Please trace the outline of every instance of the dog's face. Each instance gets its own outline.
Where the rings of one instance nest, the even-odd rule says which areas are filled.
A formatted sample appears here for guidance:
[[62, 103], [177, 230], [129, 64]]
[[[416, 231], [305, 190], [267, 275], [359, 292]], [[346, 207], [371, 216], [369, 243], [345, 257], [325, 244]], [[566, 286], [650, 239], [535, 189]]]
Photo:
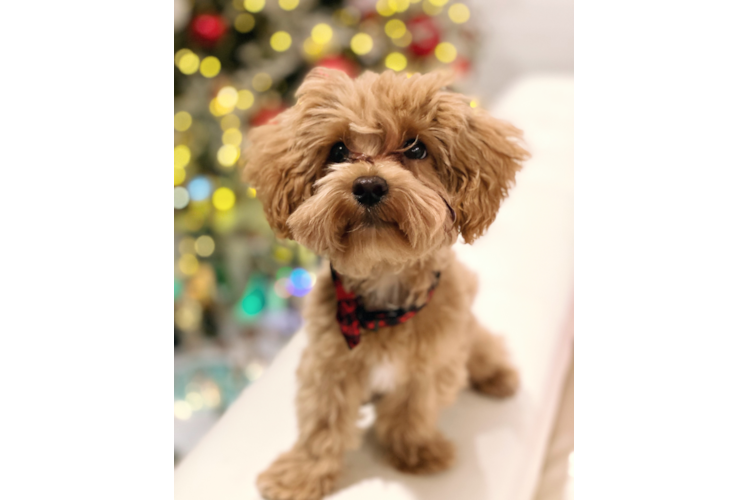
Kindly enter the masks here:
[[341, 273], [362, 278], [383, 265], [394, 269], [421, 259], [456, 240], [459, 233], [470, 244], [492, 223], [526, 153], [515, 141], [521, 133], [511, 125], [491, 118], [487, 113], [471, 108], [463, 96], [442, 89], [448, 80], [441, 74], [414, 75], [409, 78], [388, 71], [380, 75], [367, 72], [355, 80], [338, 71], [318, 67], [310, 73], [297, 92], [297, 104], [277, 117], [272, 123], [250, 130], [245, 177], [257, 190], [270, 224], [279, 236], [292, 238], [321, 255], [327, 256]]

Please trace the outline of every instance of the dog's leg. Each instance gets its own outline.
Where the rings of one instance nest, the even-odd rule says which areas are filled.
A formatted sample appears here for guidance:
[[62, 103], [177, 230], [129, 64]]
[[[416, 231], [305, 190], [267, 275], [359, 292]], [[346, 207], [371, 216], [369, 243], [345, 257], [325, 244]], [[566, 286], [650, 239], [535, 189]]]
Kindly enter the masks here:
[[346, 369], [323, 369], [324, 363], [318, 353], [305, 352], [298, 372], [299, 386], [297, 397], [297, 409], [299, 429], [299, 438], [292, 449], [278, 457], [272, 465], [257, 478], [257, 486], [264, 497], [271, 500], [318, 500], [331, 491], [340, 474], [345, 450], [356, 443], [358, 435], [356, 425], [362, 392], [356, 376], [346, 376]]
[[502, 398], [513, 395], [519, 387], [519, 375], [517, 370], [511, 362], [505, 346], [503, 338], [493, 335], [482, 326], [473, 315], [468, 327], [471, 331], [472, 343], [467, 366], [471, 385], [480, 392]]
[[396, 468], [402, 471], [412, 473], [430, 473], [444, 470], [452, 464], [454, 457], [454, 447], [441, 433], [436, 427], [439, 409], [438, 398], [432, 377], [421, 375], [412, 375], [406, 384], [383, 396], [377, 405], [377, 418], [375, 426], [379, 440], [386, 447], [391, 461]]

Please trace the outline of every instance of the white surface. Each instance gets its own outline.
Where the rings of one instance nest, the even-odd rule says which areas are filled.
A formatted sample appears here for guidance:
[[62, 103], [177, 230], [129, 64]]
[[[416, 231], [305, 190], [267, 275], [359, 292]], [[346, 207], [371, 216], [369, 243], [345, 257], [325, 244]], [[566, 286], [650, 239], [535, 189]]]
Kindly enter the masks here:
[[[452, 469], [440, 475], [417, 477], [401, 474], [385, 463], [367, 433], [362, 448], [347, 455], [344, 475], [331, 499], [412, 499], [531, 500], [535, 488], [567, 368], [571, 358], [573, 310], [573, 79], [565, 77], [525, 78], [512, 87], [492, 111], [525, 131], [528, 146], [533, 156], [517, 179], [517, 184], [489, 232], [473, 246], [457, 245], [458, 258], [479, 272], [482, 285], [473, 310], [491, 331], [505, 333], [524, 380], [518, 394], [508, 401], [497, 401], [466, 390], [442, 416], [440, 429], [457, 444], [457, 462]], [[175, 472], [175, 500], [252, 500], [260, 498], [254, 485], [257, 474], [293, 443], [296, 435], [295, 412], [293, 406], [295, 368], [306, 338], [297, 334], [259, 381], [247, 389]]]

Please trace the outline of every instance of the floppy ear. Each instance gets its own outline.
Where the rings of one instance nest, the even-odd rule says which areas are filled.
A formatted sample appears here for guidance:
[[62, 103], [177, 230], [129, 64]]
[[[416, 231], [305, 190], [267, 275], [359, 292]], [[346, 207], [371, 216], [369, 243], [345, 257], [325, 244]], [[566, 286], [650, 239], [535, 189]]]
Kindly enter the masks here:
[[529, 158], [529, 153], [518, 144], [523, 133], [508, 123], [493, 118], [487, 112], [466, 107], [467, 111], [466, 123], [457, 135], [450, 155], [453, 168], [460, 172], [463, 182], [458, 192], [454, 193], [456, 202], [456, 223], [466, 243], [471, 243], [485, 232], [496, 217], [501, 201], [507, 196], [509, 188], [513, 185], [516, 173], [521, 167], [520, 162]]
[[296, 105], [280, 114], [269, 123], [249, 130], [248, 143], [243, 155], [245, 163], [242, 179], [256, 189], [258, 198], [262, 201], [268, 222], [279, 238], [291, 238], [290, 231], [286, 224], [287, 219], [301, 203], [311, 196], [313, 184], [317, 180], [325, 153], [322, 149], [326, 142], [325, 132], [327, 123], [334, 114], [321, 112], [332, 107], [336, 92], [345, 84], [350, 85], [350, 79], [342, 72], [325, 68], [315, 68], [307, 76], [296, 94], [298, 101]]

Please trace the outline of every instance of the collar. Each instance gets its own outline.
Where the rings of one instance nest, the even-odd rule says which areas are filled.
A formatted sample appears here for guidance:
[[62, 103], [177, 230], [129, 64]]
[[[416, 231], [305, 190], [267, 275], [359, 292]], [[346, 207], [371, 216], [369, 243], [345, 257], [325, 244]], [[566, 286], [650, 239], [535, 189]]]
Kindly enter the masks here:
[[349, 349], [356, 347], [360, 343], [361, 328], [375, 331], [382, 327], [389, 327], [404, 323], [413, 317], [419, 311], [428, 304], [432, 297], [440, 278], [440, 272], [435, 272], [436, 281], [428, 291], [427, 299], [424, 304], [404, 309], [369, 311], [365, 309], [359, 296], [352, 292], [345, 291], [340, 275], [330, 266], [338, 304], [336, 318]]

